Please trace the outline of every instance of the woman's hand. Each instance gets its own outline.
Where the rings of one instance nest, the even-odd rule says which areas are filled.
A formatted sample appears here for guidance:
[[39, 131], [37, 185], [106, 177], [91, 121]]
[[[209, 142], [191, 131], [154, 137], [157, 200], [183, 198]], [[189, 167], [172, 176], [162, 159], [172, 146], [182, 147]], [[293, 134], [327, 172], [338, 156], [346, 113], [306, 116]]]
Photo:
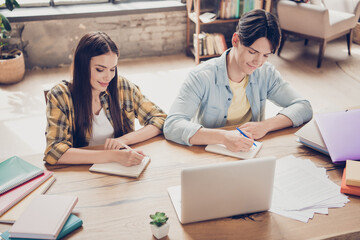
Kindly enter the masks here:
[[118, 151], [118, 155], [119, 155], [116, 160], [115, 158], [114, 160], [124, 166], [128, 167], [136, 165], [139, 165], [142, 161], [145, 155], [144, 154], [142, 151], [140, 151], [132, 149], [125, 149], [123, 150]]
[[242, 135], [236, 130], [226, 131], [224, 134], [224, 138], [223, 143], [226, 147], [228, 149], [231, 151], [236, 152], [242, 151], [243, 152], [248, 152], [252, 146], [254, 141], [252, 137], [251, 133], [247, 132], [242, 129], [243, 131], [249, 138], [247, 138]]
[[122, 142], [119, 138], [107, 138], [104, 145], [104, 149], [107, 150], [118, 150], [125, 147], [126, 143]]

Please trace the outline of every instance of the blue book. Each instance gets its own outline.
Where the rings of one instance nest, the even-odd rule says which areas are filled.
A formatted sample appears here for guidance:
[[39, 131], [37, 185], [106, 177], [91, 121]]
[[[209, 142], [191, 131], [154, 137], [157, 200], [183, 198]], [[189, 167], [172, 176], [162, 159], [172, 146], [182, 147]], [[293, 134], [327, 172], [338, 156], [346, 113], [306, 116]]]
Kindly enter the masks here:
[[[60, 239], [64, 237], [78, 228], [82, 226], [83, 222], [82, 220], [75, 215], [73, 214], [71, 214], [63, 227], [57, 238], [58, 239]], [[1, 236], [4, 240], [36, 240], [38, 239], [20, 238], [10, 238], [10, 235], [8, 231], [5, 232], [1, 234]]]
[[31, 179], [43, 173], [43, 169], [41, 169], [22, 159], [16, 156], [14, 156], [0, 163], [0, 194], [10, 190], [10, 189], [14, 188]]

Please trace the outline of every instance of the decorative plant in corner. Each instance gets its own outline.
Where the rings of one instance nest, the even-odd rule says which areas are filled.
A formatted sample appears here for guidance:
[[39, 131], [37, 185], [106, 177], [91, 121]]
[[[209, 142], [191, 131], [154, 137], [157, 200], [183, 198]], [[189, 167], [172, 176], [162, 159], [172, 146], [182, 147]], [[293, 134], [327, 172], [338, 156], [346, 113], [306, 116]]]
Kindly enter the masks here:
[[169, 219], [164, 212], [156, 212], [153, 216], [151, 213], [150, 218], [153, 220], [149, 223], [151, 224], [151, 229], [154, 236], [158, 239], [162, 238], [168, 235], [170, 225], [167, 222], [168, 218]]
[[[10, 23], [6, 17], [0, 12], [0, 72], [2, 73], [0, 76], [0, 83], [14, 83], [20, 81], [23, 77], [25, 72], [25, 68], [24, 59], [22, 51], [16, 49], [9, 52], [3, 51], [5, 46], [7, 45], [7, 39], [10, 38], [10, 34], [12, 29]], [[6, 8], [11, 11], [15, 8], [19, 8], [20, 6], [16, 0], [5, 0], [5, 3], [0, 5], [2, 7], [5, 5]]]

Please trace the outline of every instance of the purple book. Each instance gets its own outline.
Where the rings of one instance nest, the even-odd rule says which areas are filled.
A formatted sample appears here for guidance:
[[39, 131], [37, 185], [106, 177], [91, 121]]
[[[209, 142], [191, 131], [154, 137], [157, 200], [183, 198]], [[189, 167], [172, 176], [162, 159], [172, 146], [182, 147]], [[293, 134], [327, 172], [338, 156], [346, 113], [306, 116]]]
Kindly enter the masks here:
[[355, 110], [343, 111], [337, 112], [318, 114], [314, 117], [318, 126], [324, 141], [328, 150], [333, 163], [338, 164], [345, 163], [346, 160], [360, 160], [360, 108]]

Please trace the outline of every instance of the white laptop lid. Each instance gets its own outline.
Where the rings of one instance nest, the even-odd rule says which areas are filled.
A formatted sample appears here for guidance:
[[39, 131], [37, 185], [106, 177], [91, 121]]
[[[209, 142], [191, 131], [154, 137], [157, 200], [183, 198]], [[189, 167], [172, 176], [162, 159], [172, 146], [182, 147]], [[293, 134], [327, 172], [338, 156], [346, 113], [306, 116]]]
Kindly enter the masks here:
[[168, 189], [172, 201], [180, 222], [184, 224], [194, 222], [243, 214], [264, 211], [270, 209], [272, 195], [276, 158], [274, 157], [268, 157], [264, 158], [259, 158], [244, 160], [233, 162], [220, 163], [183, 169], [181, 173], [181, 186], [172, 187]]

